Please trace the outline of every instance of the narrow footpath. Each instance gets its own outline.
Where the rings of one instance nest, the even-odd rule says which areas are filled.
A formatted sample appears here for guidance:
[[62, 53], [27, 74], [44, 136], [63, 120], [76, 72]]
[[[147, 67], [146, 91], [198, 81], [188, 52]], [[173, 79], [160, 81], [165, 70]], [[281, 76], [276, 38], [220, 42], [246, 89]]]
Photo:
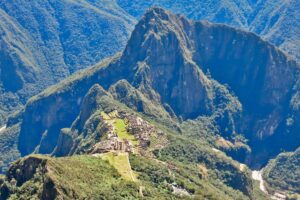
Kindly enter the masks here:
[[269, 195], [272, 200], [286, 200], [286, 196], [280, 193], [277, 192], [276, 191], [274, 195], [269, 194], [264, 185], [265, 182], [264, 182], [262, 174], [263, 174], [263, 170], [257, 171], [253, 170], [255, 171], [252, 171], [252, 179], [259, 181], [260, 184], [259, 185], [260, 190]]
[[7, 126], [5, 125], [1, 127], [0, 128], [0, 133], [4, 132]]

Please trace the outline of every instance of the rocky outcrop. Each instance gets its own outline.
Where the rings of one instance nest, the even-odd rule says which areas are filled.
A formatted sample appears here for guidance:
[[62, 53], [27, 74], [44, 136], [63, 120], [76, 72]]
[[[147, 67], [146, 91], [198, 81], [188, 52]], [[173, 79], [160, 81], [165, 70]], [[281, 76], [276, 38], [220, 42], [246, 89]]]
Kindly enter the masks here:
[[49, 200], [55, 199], [58, 195], [58, 190], [56, 189], [54, 180], [47, 174], [49, 173], [48, 168], [48, 157], [43, 157], [39, 155], [32, 155], [27, 157], [26, 157], [19, 160], [12, 165], [8, 171], [4, 180], [0, 185], [0, 199], [4, 200], [9, 198], [13, 194], [19, 192], [22, 194], [22, 191], [18, 191], [18, 189], [25, 185], [29, 182], [31, 182], [31, 189], [35, 192], [30, 194], [39, 198]]
[[62, 131], [60, 131], [56, 146], [53, 152], [54, 155], [57, 156], [65, 156], [69, 154], [74, 144], [74, 137], [72, 133], [71, 129], [67, 128], [63, 129], [60, 130]]
[[20, 186], [24, 184], [27, 181], [33, 178], [35, 174], [39, 171], [39, 172], [42, 170], [46, 170], [46, 164], [47, 160], [39, 157], [37, 156], [30, 156], [30, 157], [18, 160], [15, 164], [11, 166], [7, 173], [7, 177], [6, 175], [8, 181], [16, 181], [16, 186]]
[[[153, 98], [151, 99], [147, 98], [149, 93], [145, 94], [138, 89], [134, 87], [126, 80], [121, 80], [109, 87], [109, 91], [115, 99], [126, 105], [130, 108], [134, 110], [156, 118], [168, 118], [175, 117], [175, 116], [172, 109], [171, 108], [167, 111], [165, 108], [157, 98]], [[151, 93], [157, 96], [152, 89]]]
[[[267, 155], [262, 156], [262, 160], [270, 155], [278, 153], [282, 142], [281, 140], [276, 140], [273, 135], [287, 139], [299, 137], [296, 131], [287, 137], [288, 130], [282, 131], [283, 127], [288, 115], [292, 115], [289, 110], [289, 103], [292, 98], [292, 95], [297, 89], [296, 83], [298, 79], [299, 67], [295, 61], [291, 60], [282, 52], [275, 47], [262, 40], [257, 36], [251, 33], [244, 32], [224, 25], [217, 25], [206, 22], [192, 22], [187, 20], [183, 17], [173, 15], [159, 8], [155, 8], [148, 12], [137, 26], [133, 34], [133, 38], [146, 38], [145, 40], [141, 39], [133, 40], [131, 45], [130, 41], [125, 53], [131, 49], [143, 49], [144, 46], [146, 52], [153, 48], [153, 52], [145, 54], [150, 58], [152, 53], [157, 53], [151, 59], [157, 67], [159, 61], [163, 62], [165, 49], [174, 50], [172, 55], [176, 55], [176, 49], [182, 49], [181, 55], [184, 55], [203, 71], [210, 73], [212, 78], [223, 84], [227, 84], [235, 94], [241, 103], [243, 108], [243, 115], [241, 120], [237, 124], [237, 131], [245, 134], [247, 138], [251, 138], [251, 145], [256, 153], [262, 152], [261, 147], [268, 153], [268, 149], [278, 149]], [[190, 106], [189, 102], [193, 102], [190, 108], [195, 110], [197, 103], [197, 95], [187, 101], [183, 101], [184, 105], [180, 111], [174, 109], [178, 115], [183, 113], [185, 106]], [[193, 81], [192, 85], [180, 90], [180, 95], [187, 97], [186, 91], [192, 90], [197, 81]], [[155, 46], [146, 46], [151, 41], [151, 37], [159, 44], [164, 44], [160, 47], [160, 54]], [[293, 143], [290, 147], [286, 141], [281, 148], [295, 148], [298, 144]], [[209, 105], [202, 102], [197, 110], [200, 115], [199, 109]], [[200, 92], [204, 90], [198, 88], [197, 93], [202, 97], [206, 95]], [[175, 36], [173, 44], [166, 39], [173, 37], [169, 35]], [[171, 102], [174, 101], [176, 106], [181, 103], [172, 98]], [[167, 62], [174, 62], [176, 59], [169, 56], [171, 59]], [[209, 101], [209, 95], [204, 99]], [[166, 62], [161, 66], [167, 66]], [[177, 59], [181, 56], [175, 56]], [[191, 114], [188, 118], [192, 118]], [[142, 41], [139, 46], [139, 41]], [[163, 46], [167, 48], [161, 48]]]

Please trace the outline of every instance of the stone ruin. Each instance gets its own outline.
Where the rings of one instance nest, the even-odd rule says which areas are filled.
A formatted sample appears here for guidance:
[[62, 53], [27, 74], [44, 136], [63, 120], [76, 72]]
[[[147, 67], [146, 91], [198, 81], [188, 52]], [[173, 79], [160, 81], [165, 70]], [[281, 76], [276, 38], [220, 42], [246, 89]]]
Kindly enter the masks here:
[[[135, 138], [139, 141], [139, 145], [142, 149], [146, 149], [150, 145], [150, 141], [151, 137], [159, 137], [163, 138], [165, 135], [165, 133], [157, 129], [152, 125], [146, 121], [136, 115], [127, 113], [122, 111], [118, 112], [115, 111], [115, 117], [125, 120], [127, 127], [127, 131], [132, 134], [133, 134]], [[134, 149], [132, 144], [129, 140], [125, 139], [120, 139], [116, 133], [115, 134], [114, 126], [107, 122], [103, 119], [105, 124], [108, 129], [107, 138], [104, 140], [96, 144], [92, 149], [92, 153], [104, 153], [113, 151], [124, 152], [128, 152], [133, 153]]]
[[113, 151], [120, 152], [124, 152], [133, 153], [133, 146], [129, 140], [125, 139], [120, 139], [117, 137], [110, 137], [112, 138], [108, 138], [94, 145], [93, 149], [91, 153], [93, 154], [98, 153], [104, 153]]
[[138, 141], [139, 141], [140, 147], [145, 148], [147, 148], [150, 144], [151, 137], [158, 137], [163, 138], [165, 135], [166, 134], [162, 131], [157, 129], [152, 125], [146, 121], [139, 117], [134, 115], [135, 114], [127, 114], [125, 117], [128, 122], [127, 129], [128, 132], [133, 134]]

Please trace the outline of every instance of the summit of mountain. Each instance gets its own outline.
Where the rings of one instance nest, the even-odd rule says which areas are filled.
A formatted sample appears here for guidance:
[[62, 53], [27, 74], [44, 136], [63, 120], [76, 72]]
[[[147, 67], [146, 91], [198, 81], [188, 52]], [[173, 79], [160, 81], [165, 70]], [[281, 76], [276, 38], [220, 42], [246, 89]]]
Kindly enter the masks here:
[[139, 19], [147, 9], [153, 6], [159, 6], [178, 14], [182, 14], [193, 20], [207, 20], [214, 23], [221, 23], [240, 28], [246, 31], [249, 30], [261, 36], [261, 37], [279, 47], [290, 55], [290, 56], [299, 61], [299, 14], [299, 3], [295, 0], [280, 1], [280, 0], [269, 1], [259, 0], [249, 1], [251, 0], [233, 1], [229, 0], [225, 1], [215, 0], [198, 0], [182, 1], [160, 0], [145, 1], [141, 0], [117, 0], [118, 5], [134, 17]]

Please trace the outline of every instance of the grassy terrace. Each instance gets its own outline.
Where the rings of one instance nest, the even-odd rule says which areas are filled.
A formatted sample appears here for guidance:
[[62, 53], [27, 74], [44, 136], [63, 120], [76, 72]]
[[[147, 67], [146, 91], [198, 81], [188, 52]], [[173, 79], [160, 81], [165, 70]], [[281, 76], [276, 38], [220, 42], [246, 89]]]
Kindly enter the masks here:
[[117, 134], [120, 139], [126, 139], [130, 141], [131, 141], [131, 143], [135, 146], [139, 145], [138, 144], [138, 141], [132, 134], [128, 133], [126, 129], [126, 125], [125, 120], [121, 119], [115, 119], [114, 124], [115, 129]]
[[112, 124], [115, 129], [116, 134], [117, 134], [120, 139], [126, 139], [130, 141], [134, 146], [136, 146], [138, 145], [138, 141], [133, 135], [128, 132], [127, 133], [126, 125], [127, 127], [125, 120], [123, 119], [117, 118], [117, 114], [114, 110], [112, 113], [106, 114], [105, 112], [101, 112], [103, 119]]
[[109, 152], [100, 155], [103, 160], [107, 160], [121, 175], [124, 179], [129, 181], [133, 181], [135, 182], [137, 180], [135, 175], [131, 168], [131, 166], [129, 162], [129, 157], [128, 153], [119, 153]]
[[[137, 181], [136, 175], [134, 173], [131, 168], [131, 166], [129, 160], [129, 154], [127, 153], [115, 152], [109, 152], [107, 153], [101, 154], [100, 156], [103, 160], [107, 160], [121, 175], [125, 180], [130, 181]], [[127, 132], [126, 125], [127, 127], [125, 120], [117, 117], [117, 112], [115, 111], [107, 114], [103, 111], [101, 114], [104, 120], [113, 125], [114, 129], [114, 130], [120, 139], [126, 139], [130, 141], [134, 146], [138, 146], [138, 142], [135, 137], [131, 134]]]

